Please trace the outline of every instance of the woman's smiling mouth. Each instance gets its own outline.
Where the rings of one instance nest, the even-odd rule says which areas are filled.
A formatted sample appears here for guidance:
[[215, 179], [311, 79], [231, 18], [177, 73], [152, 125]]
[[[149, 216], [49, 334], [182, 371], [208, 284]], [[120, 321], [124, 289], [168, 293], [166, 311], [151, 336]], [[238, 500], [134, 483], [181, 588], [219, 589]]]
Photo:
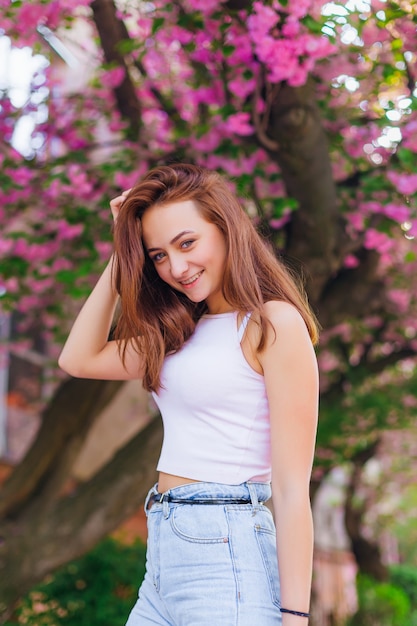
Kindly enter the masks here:
[[203, 272], [203, 270], [202, 270], [190, 278], [184, 281], [180, 281], [180, 284], [185, 287], [188, 288], [194, 285], [195, 283], [199, 278]]

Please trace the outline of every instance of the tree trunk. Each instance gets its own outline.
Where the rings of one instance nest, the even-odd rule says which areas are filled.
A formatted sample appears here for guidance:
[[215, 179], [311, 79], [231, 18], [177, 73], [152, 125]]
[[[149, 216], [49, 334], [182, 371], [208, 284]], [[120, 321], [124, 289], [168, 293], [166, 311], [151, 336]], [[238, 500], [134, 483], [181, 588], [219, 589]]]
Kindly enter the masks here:
[[[23, 460], [12, 473], [0, 492], [0, 519], [4, 517], [14, 517], [31, 503], [33, 499], [42, 499], [42, 495], [46, 496], [47, 484], [54, 480], [55, 488], [50, 490], [50, 496], [62, 487], [62, 481], [66, 479], [66, 474], [62, 471], [64, 465], [71, 466], [90, 427], [96, 418], [124, 384], [120, 381], [105, 381], [70, 378], [61, 384], [43, 413], [41, 426], [33, 443]], [[62, 478], [57, 481], [58, 473]], [[41, 504], [46, 507], [46, 500]]]
[[137, 140], [139, 136], [139, 132], [141, 124], [141, 108], [134, 85], [130, 77], [127, 64], [124, 56], [120, 51], [118, 46], [123, 39], [128, 39], [129, 37], [125, 24], [117, 16], [117, 10], [113, 0], [94, 0], [91, 4], [94, 19], [100, 39], [106, 62], [111, 65], [118, 66], [124, 69], [125, 73], [123, 80], [120, 85], [114, 88], [114, 92], [117, 103], [117, 107], [124, 120], [128, 122], [129, 126], [129, 135], [132, 140]]
[[360, 484], [364, 466], [365, 464], [374, 454], [379, 442], [377, 441], [371, 446], [357, 455], [353, 461], [353, 469], [350, 481], [347, 488], [345, 508], [345, 523], [347, 532], [351, 541], [351, 547], [361, 573], [367, 574], [379, 581], [386, 581], [388, 578], [388, 571], [385, 565], [382, 563], [380, 550], [377, 543], [366, 538], [363, 534], [362, 526], [363, 520], [366, 510], [366, 499], [361, 503], [354, 502], [355, 495]]
[[292, 217], [288, 232], [286, 254], [305, 265], [308, 289], [311, 300], [317, 302], [324, 287], [330, 277], [339, 269], [341, 262], [341, 221], [338, 211], [338, 203], [336, 189], [332, 173], [327, 138], [321, 123], [321, 117], [316, 101], [313, 81], [309, 80], [304, 86], [296, 88], [283, 84], [275, 87], [267, 134], [277, 145], [277, 151], [271, 155], [279, 164], [288, 195], [298, 200], [299, 207]]
[[162, 437], [162, 425], [159, 418], [154, 418], [148, 426], [118, 451], [110, 462], [106, 465], [89, 481], [80, 485], [74, 493], [55, 501], [54, 506], [50, 506], [46, 516], [38, 507], [35, 515], [23, 513], [17, 519], [4, 521], [0, 525], [0, 535], [2, 539], [0, 550], [0, 621], [8, 618], [16, 601], [33, 586], [58, 567], [90, 550], [101, 538], [116, 528], [122, 521], [135, 512], [143, 501], [149, 488], [156, 480], [156, 460], [160, 450]]

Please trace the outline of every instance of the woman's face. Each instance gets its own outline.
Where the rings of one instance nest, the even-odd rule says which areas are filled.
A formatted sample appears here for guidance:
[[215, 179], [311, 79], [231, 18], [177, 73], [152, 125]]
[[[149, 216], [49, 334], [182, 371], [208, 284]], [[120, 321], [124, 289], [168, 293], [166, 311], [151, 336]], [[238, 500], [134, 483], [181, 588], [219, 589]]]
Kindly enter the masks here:
[[199, 302], [205, 300], [210, 313], [224, 312], [231, 309], [222, 294], [223, 279], [226, 261], [226, 243], [220, 230], [213, 224], [204, 219], [193, 201], [189, 200], [165, 205], [149, 207], [142, 216], [142, 228], [144, 245], [160, 277], [174, 289], [183, 293], [192, 301]]

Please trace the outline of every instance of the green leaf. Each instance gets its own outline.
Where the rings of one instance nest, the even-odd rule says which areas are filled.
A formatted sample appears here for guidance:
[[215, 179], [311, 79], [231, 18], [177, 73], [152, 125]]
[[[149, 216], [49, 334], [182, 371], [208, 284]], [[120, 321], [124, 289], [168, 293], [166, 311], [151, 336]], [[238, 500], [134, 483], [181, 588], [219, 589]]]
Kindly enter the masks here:
[[179, 16], [177, 23], [180, 26], [190, 31], [201, 30], [204, 28], [204, 22], [202, 18], [201, 14], [197, 13], [189, 14], [184, 13]]
[[306, 26], [311, 32], [318, 34], [322, 34], [323, 23], [319, 22], [313, 18], [311, 16], [307, 15], [301, 21], [305, 27]]
[[400, 147], [397, 151], [396, 155], [401, 163], [406, 167], [412, 171], [416, 171], [416, 157], [415, 153], [408, 149]]
[[237, 112], [234, 106], [230, 104], [226, 104], [226, 105], [220, 108], [219, 111], [223, 119], [227, 119], [227, 117]]
[[183, 49], [187, 52], [194, 52], [196, 48], [196, 44], [194, 42], [190, 42], [186, 44], [183, 44]]
[[222, 47], [222, 50], [225, 57], [228, 57], [232, 55], [235, 50], [235, 46], [231, 45], [226, 45]]
[[285, 197], [273, 197], [272, 200], [272, 208], [273, 206], [272, 215], [275, 218], [279, 218], [283, 216], [284, 212], [288, 209], [293, 210], [297, 209], [299, 205], [297, 200], [293, 198]]
[[402, 50], [403, 46], [403, 42], [402, 40], [397, 38], [391, 41], [391, 46], [392, 50]]
[[406, 17], [409, 15], [407, 11], [401, 9], [398, 5], [394, 7], [392, 4], [391, 8], [388, 8], [383, 11], [385, 11], [386, 21], [390, 21], [400, 19], [398, 18]]
[[417, 253], [413, 251], [408, 251], [410, 252], [407, 252], [404, 258], [407, 263], [412, 263], [416, 261], [417, 259]]
[[126, 55], [131, 53], [142, 46], [142, 42], [137, 41], [139, 40], [127, 39], [125, 39], [118, 42], [116, 47], [119, 52], [123, 55]]
[[152, 25], [152, 29], [151, 31], [152, 35], [156, 35], [154, 34], [163, 26], [165, 22], [165, 18], [161, 17], [156, 17], [158, 18], [155, 18]]

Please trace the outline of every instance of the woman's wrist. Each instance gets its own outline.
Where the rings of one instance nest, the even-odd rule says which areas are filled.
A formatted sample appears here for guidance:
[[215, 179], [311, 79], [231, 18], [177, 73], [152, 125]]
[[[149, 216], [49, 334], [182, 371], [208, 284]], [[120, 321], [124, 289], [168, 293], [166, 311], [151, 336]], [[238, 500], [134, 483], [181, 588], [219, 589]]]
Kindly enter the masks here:
[[309, 626], [309, 618], [297, 616], [298, 615], [289, 614], [285, 613], [281, 613], [282, 621], [282, 626]]
[[282, 614], [289, 614], [294, 615], [300, 617], [309, 618], [310, 616], [309, 612], [299, 611], [282, 607], [280, 609]]
[[310, 614], [306, 611], [299, 611], [291, 609], [287, 609], [285, 606], [280, 609], [281, 613], [283, 626], [308, 626], [309, 622], [309, 618]]

